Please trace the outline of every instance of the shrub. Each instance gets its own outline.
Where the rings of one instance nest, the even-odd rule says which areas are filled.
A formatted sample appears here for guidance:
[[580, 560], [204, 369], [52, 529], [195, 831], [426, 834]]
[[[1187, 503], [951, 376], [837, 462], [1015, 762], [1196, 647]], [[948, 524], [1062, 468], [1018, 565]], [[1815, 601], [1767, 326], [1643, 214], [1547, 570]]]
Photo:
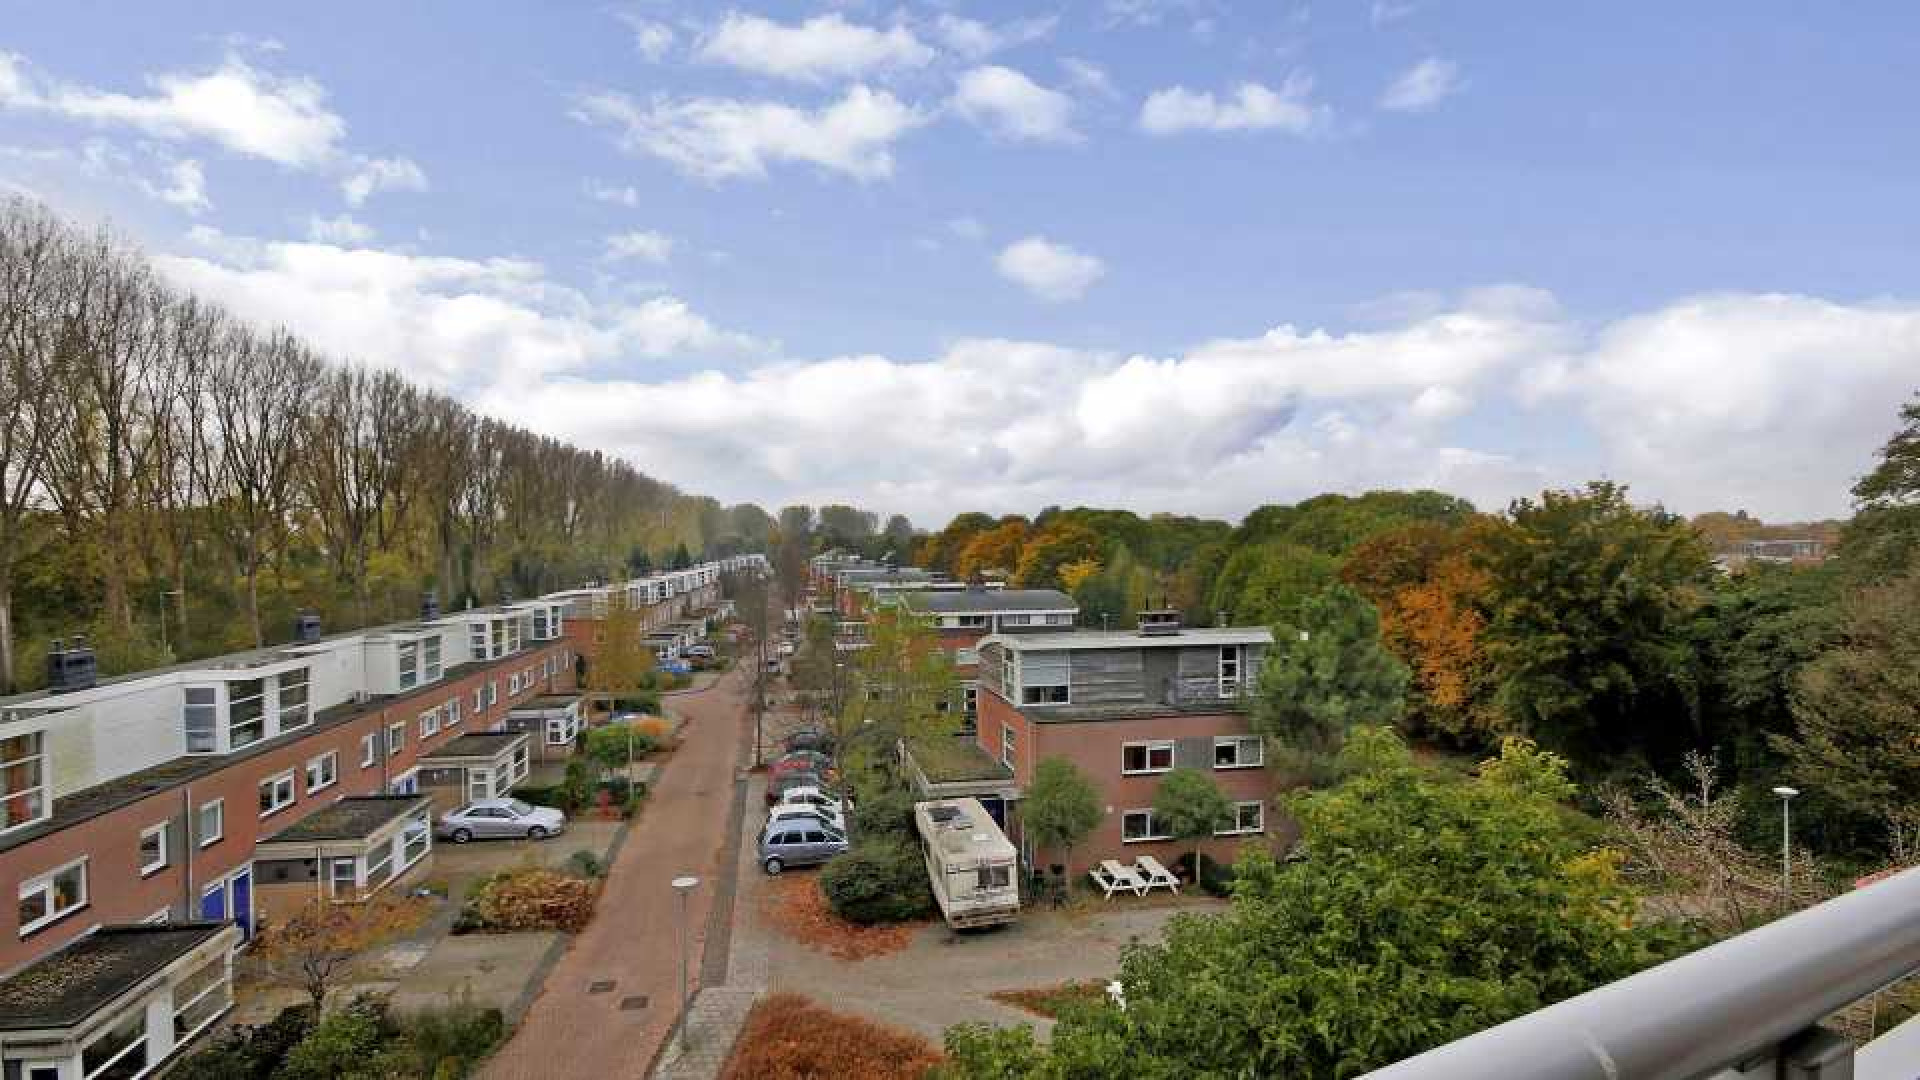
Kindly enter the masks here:
[[279, 1080], [360, 1080], [384, 1076], [388, 1073], [380, 1059], [383, 1046], [393, 1034], [384, 1003], [376, 999], [363, 996], [327, 1016], [293, 1048], [274, 1075]]
[[385, 1063], [394, 1076], [418, 1077], [422, 1080], [453, 1080], [466, 1076], [500, 1044], [506, 1033], [505, 1019], [500, 1010], [463, 1003], [446, 1007], [411, 1011], [399, 1018], [400, 1037], [387, 1053]]
[[258, 1026], [236, 1026], [218, 1036], [202, 1050], [184, 1059], [169, 1075], [184, 1080], [268, 1080], [278, 1074], [281, 1065], [289, 1053], [313, 1028], [311, 1007], [293, 1006], [282, 1010], [274, 1020]]
[[914, 1080], [927, 1076], [942, 1060], [940, 1052], [923, 1038], [866, 1020], [829, 1011], [796, 994], [778, 993], [761, 1000], [750, 1013], [720, 1080], [801, 1080], [827, 1076], [852, 1080]]
[[567, 860], [567, 869], [576, 876], [585, 879], [595, 879], [605, 876], [606, 867], [600, 856], [591, 850], [581, 849], [572, 853]]
[[669, 742], [673, 733], [673, 724], [663, 716], [649, 715], [636, 720], [633, 725], [637, 731], [651, 739], [655, 745], [664, 745]]
[[864, 840], [888, 838], [907, 840], [916, 835], [913, 815], [915, 800], [909, 792], [898, 788], [888, 788], [859, 799], [853, 808], [851, 824], [855, 834]]
[[[1202, 853], [1199, 882], [1203, 891], [1214, 897], [1230, 897], [1235, 875], [1232, 865], [1222, 863]], [[1189, 881], [1194, 880], [1193, 869], [1193, 854], [1189, 852], [1180, 856], [1176, 862], [1176, 872]]]
[[541, 867], [500, 873], [477, 882], [455, 925], [464, 932], [562, 931], [575, 932], [583, 928], [592, 915], [596, 891], [595, 883]]
[[869, 839], [847, 853], [830, 860], [819, 873], [820, 887], [837, 914], [849, 921], [862, 924], [906, 921], [927, 916], [934, 908], [923, 859], [915, 846], [899, 838]]

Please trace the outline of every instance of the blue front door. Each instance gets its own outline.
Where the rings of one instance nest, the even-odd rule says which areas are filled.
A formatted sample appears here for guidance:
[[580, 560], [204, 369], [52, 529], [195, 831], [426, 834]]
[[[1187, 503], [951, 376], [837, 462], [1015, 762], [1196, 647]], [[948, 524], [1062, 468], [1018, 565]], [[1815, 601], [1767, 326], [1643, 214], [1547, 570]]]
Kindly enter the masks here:
[[231, 883], [232, 917], [242, 930], [243, 940], [251, 940], [254, 924], [254, 913], [251, 903], [251, 869], [236, 874]]

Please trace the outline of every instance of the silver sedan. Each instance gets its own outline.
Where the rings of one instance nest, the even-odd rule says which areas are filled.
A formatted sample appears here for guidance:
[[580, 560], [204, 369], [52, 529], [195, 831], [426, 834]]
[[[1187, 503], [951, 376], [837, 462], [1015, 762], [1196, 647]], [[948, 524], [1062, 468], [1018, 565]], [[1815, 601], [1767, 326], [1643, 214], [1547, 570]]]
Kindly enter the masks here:
[[561, 833], [566, 825], [565, 815], [558, 809], [536, 806], [515, 798], [495, 798], [477, 801], [440, 817], [435, 829], [436, 836], [460, 845], [479, 838], [509, 837], [536, 840]]

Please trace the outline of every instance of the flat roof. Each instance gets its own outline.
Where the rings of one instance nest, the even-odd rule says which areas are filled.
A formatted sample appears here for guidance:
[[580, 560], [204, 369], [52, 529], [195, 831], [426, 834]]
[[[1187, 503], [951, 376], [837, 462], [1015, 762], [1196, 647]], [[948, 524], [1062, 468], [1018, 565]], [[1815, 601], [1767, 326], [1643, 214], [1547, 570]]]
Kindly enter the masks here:
[[427, 797], [416, 795], [369, 795], [345, 797], [259, 842], [263, 844], [295, 843], [364, 839], [429, 801]]
[[970, 735], [929, 735], [906, 740], [905, 749], [928, 783], [953, 783], [973, 781], [1012, 781], [1012, 770], [986, 752]]
[[550, 694], [535, 697], [512, 707], [509, 711], [564, 709], [582, 700], [582, 694]]
[[1094, 631], [1090, 630], [1049, 633], [995, 634], [982, 639], [980, 645], [999, 644], [1015, 651], [1049, 651], [1069, 649], [1174, 648], [1185, 646], [1203, 646], [1272, 644], [1272, 631], [1265, 627], [1198, 627], [1182, 629], [1176, 633], [1144, 634], [1134, 631]]
[[1067, 593], [1051, 589], [991, 589], [970, 587], [962, 590], [916, 592], [907, 594], [902, 601], [909, 609], [929, 613], [980, 613], [1004, 611], [1078, 611], [1078, 604]]
[[530, 735], [522, 732], [465, 733], [420, 758], [423, 764], [442, 760], [476, 758], [494, 758], [509, 750], [516, 744], [530, 740]]
[[107, 925], [40, 959], [0, 981], [0, 1030], [17, 1031], [78, 1026], [104, 1007], [227, 929], [226, 923], [198, 922], [160, 925]]

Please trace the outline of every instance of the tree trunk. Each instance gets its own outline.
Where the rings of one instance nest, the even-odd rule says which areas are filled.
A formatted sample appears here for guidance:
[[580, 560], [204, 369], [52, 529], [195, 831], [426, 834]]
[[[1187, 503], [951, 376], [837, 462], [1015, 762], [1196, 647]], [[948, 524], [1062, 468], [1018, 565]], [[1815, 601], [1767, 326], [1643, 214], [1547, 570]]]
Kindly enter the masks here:
[[11, 610], [11, 587], [10, 574], [0, 570], [0, 693], [11, 694], [16, 690], [15, 655]]
[[259, 570], [257, 566], [249, 565], [245, 573], [247, 588], [247, 603], [249, 620], [255, 648], [261, 648], [264, 644], [259, 605], [258, 580]]

